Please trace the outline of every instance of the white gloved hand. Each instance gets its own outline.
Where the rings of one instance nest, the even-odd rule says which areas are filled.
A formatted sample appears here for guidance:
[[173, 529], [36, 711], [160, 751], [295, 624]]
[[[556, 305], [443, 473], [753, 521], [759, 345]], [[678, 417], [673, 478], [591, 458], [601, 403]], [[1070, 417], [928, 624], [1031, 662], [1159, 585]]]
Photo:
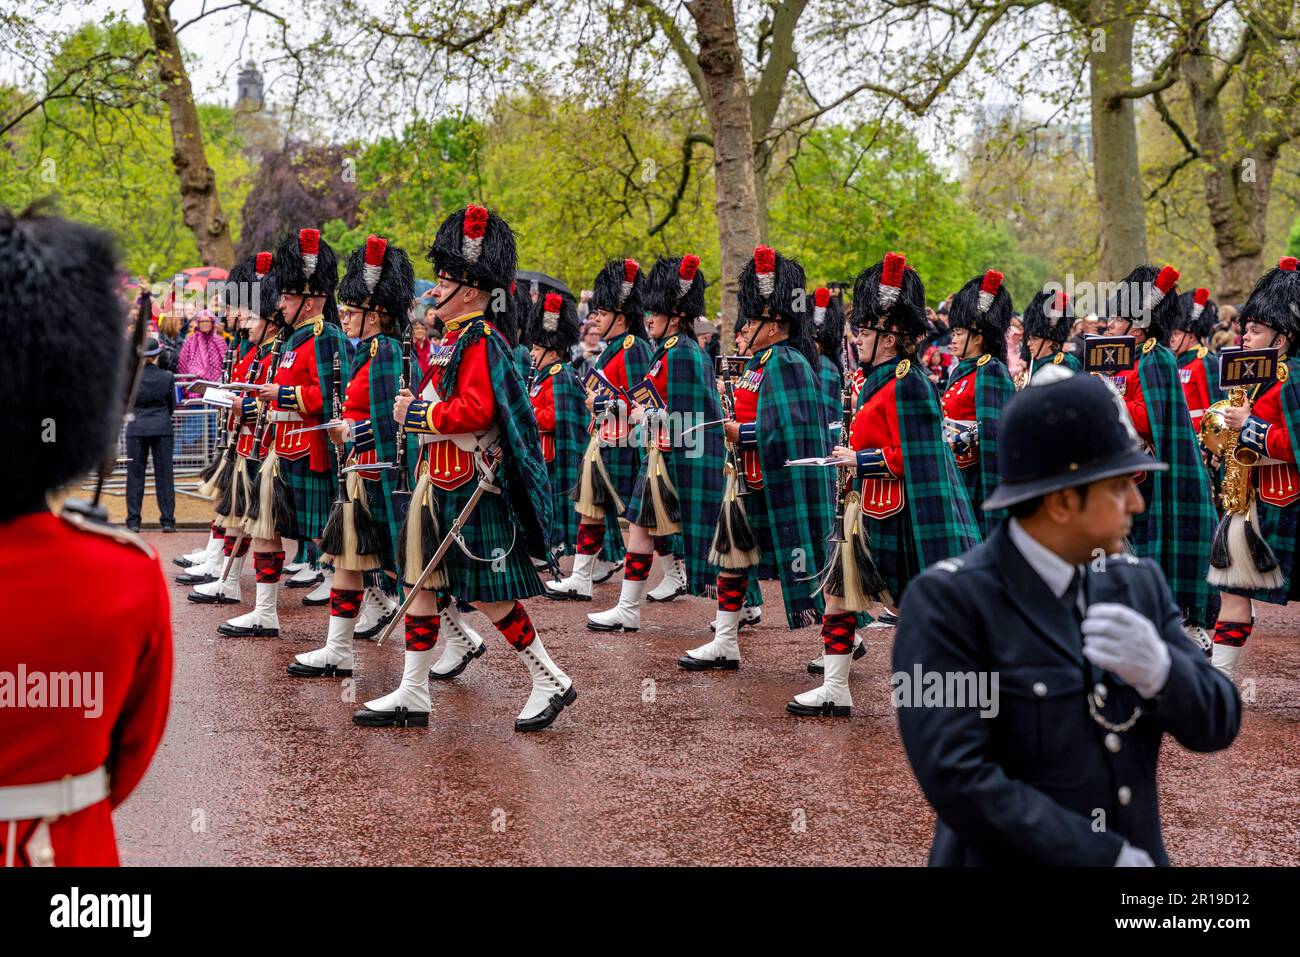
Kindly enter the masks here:
[[1114, 603], [1098, 603], [1089, 606], [1082, 624], [1084, 639], [1083, 653], [1093, 664], [1120, 677], [1146, 699], [1154, 698], [1164, 687], [1169, 675], [1171, 660], [1168, 648], [1151, 621], [1127, 606]]
[[1154, 862], [1148, 853], [1125, 842], [1115, 862], [1114, 867], [1155, 867]]

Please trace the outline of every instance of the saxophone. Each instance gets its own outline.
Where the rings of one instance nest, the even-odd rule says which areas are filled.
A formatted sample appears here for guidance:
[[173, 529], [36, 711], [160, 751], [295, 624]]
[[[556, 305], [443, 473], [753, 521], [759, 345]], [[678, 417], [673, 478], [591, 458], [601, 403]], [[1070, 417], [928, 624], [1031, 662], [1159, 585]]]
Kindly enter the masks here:
[[1253, 494], [1250, 468], [1257, 464], [1259, 456], [1253, 450], [1239, 447], [1238, 433], [1227, 426], [1221, 413], [1229, 406], [1240, 407], [1246, 404], [1245, 388], [1237, 387], [1230, 390], [1228, 398], [1214, 403], [1203, 413], [1199, 438], [1207, 452], [1220, 458], [1225, 466], [1221, 489], [1221, 502], [1226, 514], [1244, 515], [1248, 512]]

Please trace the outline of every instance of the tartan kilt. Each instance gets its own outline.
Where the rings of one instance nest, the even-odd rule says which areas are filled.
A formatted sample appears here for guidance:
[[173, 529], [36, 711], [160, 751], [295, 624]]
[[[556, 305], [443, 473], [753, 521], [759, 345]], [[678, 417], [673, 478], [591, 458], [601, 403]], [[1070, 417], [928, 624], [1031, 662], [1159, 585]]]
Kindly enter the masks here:
[[391, 498], [386, 496], [385, 483], [381, 481], [362, 480], [370, 512], [374, 518], [382, 543], [379, 557], [382, 570], [397, 573], [398, 561], [396, 553], [397, 540], [396, 535], [400, 535], [400, 525], [394, 526], [384, 519], [390, 513], [387, 509], [391, 504]]
[[[639, 448], [624, 440], [619, 444], [601, 446], [601, 456], [611, 481], [622, 500], [628, 502], [633, 494], [638, 474], [644, 462], [644, 456]], [[626, 551], [618, 515], [608, 510], [605, 517], [606, 530], [601, 556], [604, 561], [623, 561]]]
[[[641, 510], [643, 496], [647, 494], [646, 487], [648, 476], [648, 462], [643, 458], [636, 475], [631, 494], [624, 499], [626, 505], [623, 517], [632, 524], [636, 524], [636, 520]], [[672, 452], [664, 452], [665, 457], [672, 454]]]
[[[768, 513], [767, 500], [765, 490], [751, 490], [749, 494], [738, 499], [744, 506], [749, 523], [757, 541], [760, 555], [758, 564], [749, 569], [750, 582], [775, 580], [780, 577], [775, 557], [775, 545]], [[761, 605], [761, 593], [755, 588], [746, 598], [751, 598], [757, 593]]]
[[901, 605], [903, 593], [909, 582], [923, 572], [915, 546], [910, 507], [905, 503], [900, 511], [883, 519], [876, 519], [863, 513], [862, 520], [869, 537], [871, 555], [894, 600], [895, 607]]
[[[640, 512], [643, 497], [646, 493], [646, 485], [648, 474], [648, 459], [643, 456], [636, 473], [630, 496], [624, 496], [626, 507], [622, 517], [630, 523], [636, 524], [636, 518]], [[683, 557], [683, 541], [681, 532], [661, 537], [668, 538], [668, 547], [671, 552], [679, 557]], [[665, 466], [672, 475], [669, 458], [676, 453], [670, 450], [663, 453]], [[612, 522], [617, 527], [617, 518], [607, 515], [607, 523]], [[610, 534], [609, 525], [607, 524], [606, 544], [608, 544]], [[621, 546], [621, 532], [616, 532]], [[625, 554], [625, 549], [620, 548], [621, 554]], [[681, 489], [678, 490], [680, 504]], [[662, 536], [655, 536], [656, 540]], [[610, 560], [606, 555], [606, 560]]]
[[[525, 539], [499, 494], [484, 492], [461, 533], [465, 545], [474, 555], [487, 561], [469, 558], [459, 544], [452, 542], [440, 567], [448, 580], [447, 591], [468, 602], [493, 602], [524, 599], [541, 594], [543, 590], [541, 580], [528, 553]], [[477, 481], [471, 481], [451, 491], [435, 489], [441, 531], [445, 535], [477, 487]], [[494, 553], [505, 558], [492, 561]]]
[[296, 460], [279, 459], [279, 471], [288, 488], [294, 516], [294, 530], [285, 537], [300, 539], [305, 538], [319, 539], [327, 522], [336, 493], [336, 476], [333, 471], [313, 472], [309, 466], [309, 455]]
[[1300, 502], [1283, 507], [1272, 505], [1256, 497], [1259, 534], [1275, 552], [1283, 578], [1283, 583], [1278, 589], [1249, 589], [1225, 588], [1225, 592], [1273, 604], [1285, 605], [1290, 601], [1300, 600], [1300, 583], [1295, 574], [1295, 558], [1300, 546]]

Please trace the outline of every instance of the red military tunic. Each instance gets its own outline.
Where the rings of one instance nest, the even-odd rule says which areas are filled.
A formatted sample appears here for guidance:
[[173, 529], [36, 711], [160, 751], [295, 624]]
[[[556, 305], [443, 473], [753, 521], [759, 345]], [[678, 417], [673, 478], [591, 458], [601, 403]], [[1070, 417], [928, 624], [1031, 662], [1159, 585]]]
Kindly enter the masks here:
[[1282, 389], [1280, 381], [1269, 385], [1267, 389], [1256, 398], [1251, 410], [1252, 415], [1269, 423], [1265, 440], [1265, 446], [1268, 458], [1277, 460], [1276, 464], [1262, 464], [1252, 468], [1256, 490], [1261, 500], [1279, 507], [1286, 506], [1300, 499], [1300, 474], [1297, 470], [1295, 451], [1290, 433], [1286, 426], [1282, 402]]
[[[668, 397], [667, 377], [668, 373], [668, 358], [667, 349], [671, 349], [678, 337], [674, 336], [668, 340], [664, 354], [651, 365], [646, 376], [654, 385], [659, 396], [666, 404]], [[671, 439], [668, 428], [660, 428], [655, 432], [658, 448], [662, 451], [671, 451]]]
[[[369, 464], [378, 461], [369, 424], [372, 420], [370, 380], [371, 358], [366, 358], [363, 364], [356, 372], [346, 386], [342, 409], [342, 418], [357, 424], [357, 442], [351, 459], [353, 464]], [[360, 473], [363, 478], [372, 481], [379, 480], [379, 472], [366, 470]], [[369, 356], [370, 342], [378, 342], [373, 339], [357, 344], [363, 355]]]
[[[237, 453], [244, 458], [251, 458], [253, 454], [254, 441], [252, 432], [257, 416], [256, 400], [249, 396], [244, 396], [239, 403], [239, 436], [236, 448]], [[269, 347], [255, 350], [250, 349], [231, 376], [233, 381], [250, 381], [251, 366], [255, 352], [263, 352], [256, 378], [257, 384], [265, 384], [269, 375]]]
[[[733, 389], [735, 421], [740, 424], [756, 423], [758, 395], [764, 372], [760, 369], [747, 371]], [[764, 481], [759, 453], [757, 447], [742, 447], [741, 452], [741, 461], [745, 474], [746, 481], [750, 488], [757, 490], [764, 488]]]
[[[486, 341], [480, 340], [470, 345], [461, 357], [454, 395], [441, 395], [439, 385], [453, 346], [466, 325], [483, 317], [481, 312], [461, 318], [445, 337], [446, 349], [435, 355], [421, 383], [418, 400], [408, 409], [405, 426], [408, 431], [420, 434], [422, 445], [417, 475], [426, 470], [433, 485], [450, 490], [471, 481], [475, 474], [472, 452], [442, 435], [480, 436], [492, 428], [495, 416], [495, 397], [491, 385]], [[486, 334], [500, 335], [489, 323]]]
[[1206, 351], [1204, 347], [1199, 347], [1196, 358], [1179, 367], [1179, 374], [1185, 397], [1191, 416], [1194, 429], [1199, 432], [1203, 413], [1213, 402], [1204, 358]]
[[315, 472], [327, 471], [330, 464], [324, 431], [288, 433], [324, 422], [324, 399], [315, 352], [315, 323], [324, 321], [318, 317], [294, 328], [287, 343], [283, 347], [273, 382], [280, 387], [278, 399], [270, 406], [274, 417], [274, 450], [282, 459], [294, 461], [309, 455], [309, 468]]
[[850, 445], [856, 451], [867, 449], [880, 449], [891, 478], [866, 478], [861, 481], [862, 510], [874, 518], [881, 519], [902, 510], [904, 503], [903, 475], [904, 469], [895, 393], [898, 379], [891, 380], [867, 400], [854, 416], [850, 431]]
[[[941, 406], [944, 419], [964, 423], [973, 423], [977, 421], [976, 391], [976, 378], [978, 366], [966, 375], [950, 383], [941, 398]], [[954, 453], [956, 462], [959, 468], [965, 469], [975, 465], [979, 460], [979, 448], [975, 444], [962, 453]]]
[[1149, 447], [1153, 443], [1153, 438], [1147, 406], [1143, 396], [1138, 367], [1136, 363], [1133, 368], [1116, 373], [1111, 379], [1123, 398], [1132, 423], [1139, 435]]
[[[609, 404], [601, 429], [601, 438], [607, 443], [616, 444], [626, 437], [628, 431], [627, 418], [627, 404], [621, 394], [609, 399]], [[633, 384], [629, 378], [626, 362], [626, 349], [631, 347], [635, 342], [635, 336], [627, 335], [622, 345], [599, 372], [625, 395]], [[591, 428], [595, 426], [596, 417], [594, 415]]]
[[[108, 798], [48, 823], [48, 845], [39, 819], [0, 822], [0, 866], [50, 863], [61, 866], [116, 866], [119, 862], [111, 813], [139, 784], [162, 737], [167, 714], [172, 670], [172, 645], [167, 587], [157, 557], [125, 533], [113, 530], [85, 531], [45, 511], [0, 523], [0, 576], [23, 600], [9, 602], [6, 625], [0, 635], [0, 788], [57, 781], [105, 767], [109, 773]], [[73, 706], [35, 707], [33, 676], [40, 674], [52, 693], [57, 679], [66, 694], [70, 687], [58, 674], [100, 675], [98, 693], [93, 682], [81, 683], [83, 698]], [[70, 566], [96, 569], [70, 586], [62, 570]], [[43, 859], [42, 846], [53, 850], [52, 860]], [[18, 706], [15, 694], [24, 694], [25, 706]], [[21, 686], [17, 679], [21, 668], [27, 677]]]
[[553, 377], [563, 367], [558, 363], [554, 363], [545, 374], [538, 373], [539, 378], [530, 391], [530, 400], [539, 428], [541, 449], [545, 460], [548, 464], [554, 460], [556, 451], [555, 434], [556, 422]]

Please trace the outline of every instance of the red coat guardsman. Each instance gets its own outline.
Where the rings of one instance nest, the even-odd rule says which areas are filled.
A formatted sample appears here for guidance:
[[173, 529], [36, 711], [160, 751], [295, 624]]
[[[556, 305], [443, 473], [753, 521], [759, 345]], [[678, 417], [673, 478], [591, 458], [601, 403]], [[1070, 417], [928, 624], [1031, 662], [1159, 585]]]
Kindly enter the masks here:
[[[21, 329], [24, 348], [0, 361], [8, 406], [0, 421], [0, 442], [23, 467], [0, 469], [0, 576], [21, 600], [11, 603], [0, 645], [0, 866], [116, 866], [119, 861], [111, 814], [139, 785], [162, 736], [167, 715], [172, 667], [172, 643], [166, 582], [157, 557], [139, 537], [107, 525], [96, 508], [52, 514], [46, 497], [96, 468], [115, 445], [121, 425], [125, 342], [112, 240], [100, 231], [33, 210], [16, 215], [0, 207], [0, 333], [12, 344]], [[70, 591], [63, 570], [70, 566], [96, 569]], [[77, 370], [78, 387], [73, 390], [47, 370], [60, 366]], [[136, 327], [143, 338], [143, 314]]]
[[1183, 388], [1194, 430], [1199, 433], [1204, 411], [1223, 397], [1218, 385], [1218, 356], [1210, 352], [1207, 342], [1217, 322], [1218, 307], [1210, 298], [1210, 290], [1198, 287], [1194, 292], [1181, 294], [1178, 301], [1180, 307], [1170, 339], [1170, 347], [1177, 359], [1180, 381]]

